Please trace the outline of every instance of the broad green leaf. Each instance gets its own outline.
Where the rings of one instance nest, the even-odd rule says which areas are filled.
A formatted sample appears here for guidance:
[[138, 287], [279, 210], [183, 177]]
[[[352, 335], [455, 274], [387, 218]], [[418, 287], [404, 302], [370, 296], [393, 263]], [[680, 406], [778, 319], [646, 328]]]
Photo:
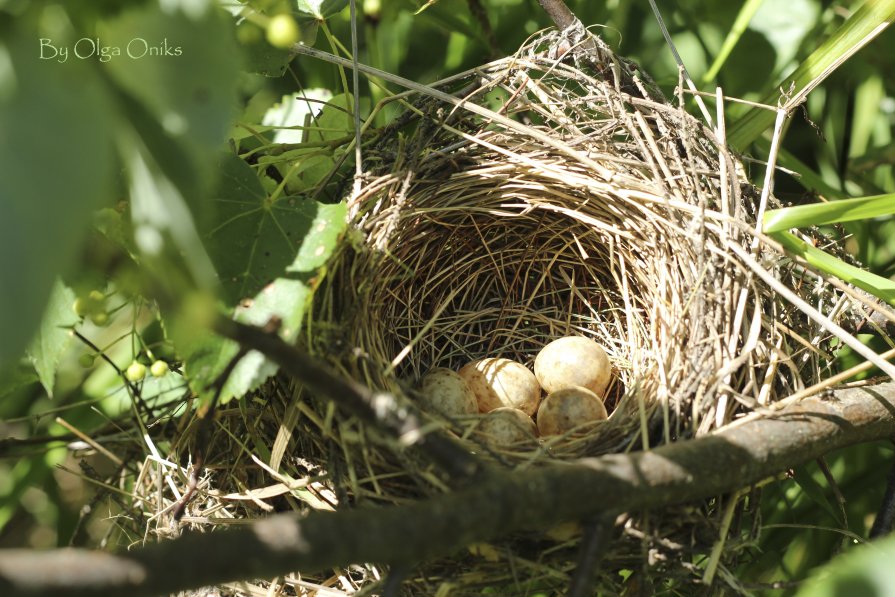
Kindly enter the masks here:
[[75, 300], [75, 293], [58, 279], [55, 284], [37, 334], [33, 339], [28, 350], [28, 355], [48, 395], [52, 398], [56, 374], [56, 370], [60, 356], [64, 353], [71, 339], [70, 327], [78, 323], [79, 319], [73, 310], [73, 304]]
[[895, 282], [849, 264], [809, 244], [790, 233], [785, 231], [771, 234], [770, 236], [782, 244], [787, 251], [801, 257], [811, 265], [850, 284], [854, 285], [895, 306]]
[[[296, 340], [310, 299], [315, 275], [334, 250], [346, 226], [346, 208], [344, 204], [322, 204], [293, 196], [270, 201], [253, 170], [235, 155], [228, 155], [222, 162], [222, 177], [217, 195], [219, 222], [209, 231], [207, 246], [217, 266], [227, 307], [234, 310], [234, 319], [263, 326], [275, 315], [282, 321], [281, 336], [288, 341]], [[211, 398], [209, 385], [238, 353], [238, 346], [234, 342], [204, 333], [184, 350], [186, 371], [192, 388], [206, 399]], [[222, 400], [240, 396], [257, 387], [277, 371], [277, 367], [258, 353], [252, 352], [244, 356], [229, 376], [222, 393]]]
[[325, 19], [338, 13], [348, 5], [349, 0], [297, 0], [297, 8], [300, 13], [311, 16], [318, 19]]
[[892, 587], [895, 587], [895, 568], [892, 564], [895, 559], [895, 536], [889, 536], [865, 545], [857, 546], [837, 557], [827, 564], [814, 572], [807, 582], [800, 587], [796, 597], [849, 597], [853, 596], [872, 597], [884, 597], [892, 594]]
[[[283, 75], [294, 56], [291, 52], [277, 48], [271, 45], [262, 35], [248, 41], [244, 41], [241, 45], [244, 57], [245, 67], [248, 71], [258, 73], [268, 77], [277, 78]], [[301, 39], [306, 39], [302, 34]]]
[[759, 6], [754, 19], [749, 23], [749, 28], [760, 33], [770, 42], [776, 56], [774, 67], [773, 76], [778, 76], [786, 67], [791, 65], [805, 37], [816, 25], [820, 10], [819, 4], [814, 0], [789, 0], [785, 2], [758, 2]]
[[354, 130], [354, 123], [352, 109], [352, 97], [347, 94], [339, 94], [330, 99], [320, 112], [319, 116], [311, 121], [311, 127], [308, 131], [307, 140], [311, 142], [331, 141], [335, 139], [340, 139], [352, 134]]
[[[279, 278], [266, 287], [252, 300], [244, 301], [244, 305], [236, 310], [235, 319], [243, 322], [262, 326], [275, 316], [282, 320], [281, 336], [288, 341], [295, 341], [306, 313], [306, 308], [311, 296], [311, 287], [305, 281], [283, 278]], [[212, 398], [211, 382], [221, 374], [239, 351], [238, 345], [232, 341], [208, 334], [199, 341], [191, 343], [185, 355], [185, 369], [192, 388], [204, 401]], [[253, 350], [243, 357], [231, 373], [224, 385], [221, 395], [222, 402], [241, 396], [256, 388], [277, 372], [277, 366]]]
[[841, 222], [846, 222], [893, 215], [895, 211], [895, 193], [876, 196], [832, 201], [824, 203], [818, 203], [771, 210], [765, 213], [763, 221], [763, 228], [765, 233], [770, 233], [813, 225], [823, 225]]
[[328, 155], [312, 155], [303, 160], [292, 168], [286, 169], [289, 177], [287, 181], [287, 190], [291, 193], [297, 193], [306, 191], [315, 187], [326, 178], [335, 166], [335, 161]]
[[305, 235], [302, 243], [293, 261], [285, 270], [292, 274], [311, 273], [323, 266], [335, 249], [346, 227], [347, 207], [343, 202], [335, 204], [318, 204], [316, 214], [309, 230]]
[[[113, 56], [104, 64], [111, 78], [152, 115], [166, 135], [180, 146], [186, 154], [193, 178], [203, 183], [213, 182], [215, 158], [225, 139], [236, 104], [236, 90], [240, 57], [235, 39], [232, 20], [223, 13], [215, 2], [198, 0], [187, 2], [158, 2], [128, 11], [98, 27], [103, 44], [120, 49], [121, 56]], [[155, 157], [156, 162], [163, 163], [162, 157]]]
[[[303, 281], [280, 278], [266, 287], [253, 300], [245, 302], [250, 306], [237, 309], [235, 318], [242, 322], [263, 326], [274, 316], [279, 317], [283, 323], [280, 334], [287, 342], [295, 340], [306, 312], [305, 308], [310, 296], [310, 290]], [[223, 371], [232, 358], [238, 354], [238, 346], [232, 341], [216, 338], [208, 345], [206, 353], [198, 353], [196, 358], [188, 359], [187, 366], [192, 382], [199, 381], [191, 386], [205, 399], [211, 398], [207, 384]], [[221, 393], [222, 404], [235, 397], [240, 397], [259, 386], [277, 372], [278, 367], [256, 351], [251, 351], [241, 359], [228, 378]], [[192, 371], [197, 367], [204, 369], [205, 373], [200, 380], [193, 379]]]
[[[776, 91], [764, 98], [761, 103], [771, 106], [776, 106], [806, 93], [824, 79], [844, 61], [884, 29], [895, 16], [895, 0], [867, 0], [832, 36], [825, 41], [775, 88], [783, 90], [782, 94]], [[756, 107], [752, 107], [730, 127], [727, 137], [729, 144], [735, 148], [742, 149], [763, 134], [765, 130], [773, 124], [776, 116], [774, 111]]]
[[884, 75], [880, 74], [876, 76], [868, 76], [859, 84], [855, 93], [851, 132], [851, 139], [849, 145], [849, 156], [863, 156], [871, 145], [874, 130], [882, 116], [880, 108], [886, 97], [886, 91], [884, 81]]
[[184, 263], [191, 274], [191, 281], [182, 280], [170, 270], [166, 282], [177, 292], [179, 283], [192, 285], [197, 282], [201, 287], [212, 288], [216, 282], [214, 267], [207, 254], [201, 240], [189, 206], [184, 198], [183, 191], [167, 177], [165, 173], [153, 159], [153, 155], [136, 135], [122, 130], [119, 137], [122, 156], [126, 166], [129, 179], [131, 208], [135, 244], [150, 264], [164, 267], [174, 263]]
[[273, 141], [277, 143], [301, 143], [305, 136], [304, 126], [308, 123], [313, 123], [311, 115], [319, 112], [324, 103], [332, 100], [333, 94], [327, 89], [315, 89], [307, 89], [300, 93], [293, 93], [282, 96], [277, 103], [273, 105], [266, 111], [261, 120], [261, 124], [276, 127], [280, 127], [273, 136]]
[[[35, 368], [24, 360], [19, 363], [13, 363], [0, 370], [0, 401], [14, 392], [39, 380]], [[0, 490], [0, 496], [4, 493]]]
[[314, 231], [321, 221], [334, 222], [333, 213], [337, 210], [345, 213], [340, 205], [326, 205], [298, 197], [281, 197], [274, 201], [269, 199], [253, 170], [239, 158], [231, 155], [223, 161], [222, 179], [215, 199], [217, 207], [216, 220], [206, 233], [206, 245], [220, 277], [225, 303], [232, 307], [244, 299], [254, 297], [268, 284], [283, 273], [314, 239]]
[[[36, 15], [29, 13], [18, 18], [17, 23], [0, 41], [0, 182], [0, 316], [0, 329], [4, 332], [0, 346], [0, 366], [20, 357], [34, 335], [56, 278], [72, 265], [88, 227], [93, 211], [112, 199], [116, 167], [111, 136], [114, 108], [94, 62], [86, 60], [41, 59], [41, 50], [47, 58], [51, 53], [46, 46], [39, 50], [38, 42], [43, 32], [35, 25]], [[33, 5], [34, 13], [42, 7]]]

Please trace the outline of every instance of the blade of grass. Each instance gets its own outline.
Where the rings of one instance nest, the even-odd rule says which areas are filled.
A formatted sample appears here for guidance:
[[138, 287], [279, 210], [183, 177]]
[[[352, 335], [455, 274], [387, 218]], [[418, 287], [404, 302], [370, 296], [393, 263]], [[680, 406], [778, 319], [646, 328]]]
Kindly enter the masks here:
[[780, 243], [788, 252], [800, 256], [811, 266], [868, 292], [895, 307], [895, 282], [849, 264], [817, 248], [788, 232], [783, 231], [774, 233], [769, 235]]
[[763, 0], [747, 0], [740, 10], [718, 53], [710, 67], [704, 75], [702, 79], [703, 84], [707, 84], [714, 80], [747, 28], [749, 23], [763, 2]]
[[[780, 105], [788, 111], [800, 104], [811, 90], [819, 84], [832, 72], [886, 28], [895, 16], [895, 0], [867, 0], [839, 29], [799, 65], [793, 73], [784, 79], [778, 87], [784, 91], [771, 93], [759, 103], [769, 105]], [[742, 150], [761, 135], [774, 122], [775, 112], [751, 107], [728, 131], [728, 143], [736, 149]]]
[[820, 225], [861, 220], [879, 217], [889, 216], [895, 214], [895, 193], [882, 195], [842, 200], [770, 210], [764, 214], [763, 223], [763, 231], [768, 234], [790, 229], [814, 225]]

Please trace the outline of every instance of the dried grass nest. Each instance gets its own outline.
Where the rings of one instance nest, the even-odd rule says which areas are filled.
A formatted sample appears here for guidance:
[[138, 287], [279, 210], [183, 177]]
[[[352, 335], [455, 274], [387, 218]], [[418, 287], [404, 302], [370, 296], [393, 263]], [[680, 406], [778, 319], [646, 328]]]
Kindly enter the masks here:
[[[477, 357], [506, 357], [530, 366], [539, 350], [552, 339], [567, 335], [589, 336], [607, 348], [616, 373], [606, 401], [612, 416], [584, 441], [560, 438], [546, 447], [551, 456], [573, 456], [623, 450], [638, 442], [645, 422], [652, 444], [705, 433], [728, 422], [737, 414], [774, 401], [819, 380], [829, 360], [828, 336], [793, 306], [757, 278], [742, 256], [771, 271], [810, 303], [830, 306], [839, 298], [804, 275], [754, 234], [760, 193], [749, 183], [742, 165], [712, 131], [678, 107], [665, 102], [659, 92], [602, 44], [554, 58], [563, 36], [553, 32], [522, 48], [517, 55], [454, 84], [458, 106], [431, 99], [411, 107], [405, 123], [393, 126], [366, 159], [371, 178], [351, 204], [354, 235], [330, 266], [329, 282], [319, 302], [319, 320], [338, 337], [319, 349], [319, 355], [333, 357], [333, 345], [344, 348], [334, 361], [347, 374], [375, 388], [405, 395], [430, 367], [458, 368]], [[468, 112], [470, 103], [491, 107], [500, 118]]]
[[[475, 358], [504, 356], [528, 365], [548, 341], [568, 334], [592, 337], [607, 349], [616, 374], [606, 398], [611, 417], [582, 436], [550, 438], [531, 450], [489, 450], [503, 466], [529, 467], [551, 460], [637, 449], [704, 433], [821, 380], [831, 359], [830, 337], [754, 274], [756, 263], [814, 306], [842, 318], [857, 316], [852, 304], [767, 245], [755, 230], [760, 198], [739, 161], [713, 131], [662, 97], [651, 83], [594, 37], [593, 44], [552, 31], [523, 46], [515, 56], [482, 67], [439, 88], [454, 99], [422, 95], [364, 151], [366, 183], [350, 200], [351, 227], [316, 293], [309, 349], [349, 377], [412, 402], [418, 378], [434, 366], [456, 369]], [[340, 503], [401, 503], [448, 489], [429, 466], [370, 441], [362, 423], [278, 379], [267, 390], [264, 410], [245, 409], [229, 419], [225, 410], [211, 447], [228, 474], [213, 473], [203, 483], [205, 499], [196, 501], [185, 521], [204, 526], [203, 510], [234, 518], [262, 517], [276, 497], [227, 501], [224, 495], [269, 486], [271, 470], [310, 480], [295, 508], [334, 508]], [[546, 537], [518, 537], [495, 548], [432, 564], [404, 585], [411, 594], [434, 594], [449, 583], [457, 596], [506, 583], [507, 593], [564, 588], [576, 556], [575, 531]], [[712, 505], [653, 515], [648, 525], [635, 513], [605, 558], [603, 569], [650, 569], [663, 578], [694, 578], [693, 553], [707, 554], [718, 534]], [[290, 582], [299, 595], [322, 583], [334, 591], [374, 587], [380, 571], [368, 566], [337, 571], [332, 577]], [[482, 442], [474, 432], [479, 416], [449, 420], [433, 412], [430, 424], [449, 428], [473, 451], [481, 452]], [[253, 443], [271, 447], [268, 471], [252, 466], [240, 441], [247, 426]], [[621, 592], [620, 579], [607, 574], [600, 585], [607, 595]], [[730, 542], [722, 559], [722, 569], [744, 546]]]

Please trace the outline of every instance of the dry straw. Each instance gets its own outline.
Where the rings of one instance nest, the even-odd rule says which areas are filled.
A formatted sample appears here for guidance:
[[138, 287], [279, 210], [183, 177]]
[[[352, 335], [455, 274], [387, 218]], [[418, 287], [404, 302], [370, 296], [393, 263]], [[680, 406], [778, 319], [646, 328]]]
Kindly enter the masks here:
[[[551, 33], [522, 48], [515, 58], [456, 83], [460, 107], [427, 100], [413, 107], [402, 127], [392, 127], [367, 157], [369, 180], [351, 206], [357, 235], [332, 263], [319, 314], [327, 328], [337, 329], [348, 354], [337, 360], [345, 372], [377, 388], [404, 393], [432, 366], [456, 368], [477, 357], [502, 356], [530, 365], [540, 347], [562, 335], [586, 335], [606, 346], [618, 375], [609, 399], [614, 415], [571, 452], [593, 454], [706, 433], [745, 411], [786, 396], [819, 379], [829, 358], [828, 335], [754, 276], [731, 246], [747, 253], [810, 302], [828, 311], [837, 298], [756, 238], [755, 221], [759, 198], [740, 164], [717, 135], [678, 107], [667, 103], [653, 85], [599, 42], [594, 49], [571, 48], [559, 33]], [[463, 108], [469, 102], [491, 107], [501, 119], [472, 114]], [[321, 347], [320, 356], [332, 355], [332, 344]]]
[[[550, 31], [524, 46], [515, 56], [481, 68], [416, 101], [365, 150], [365, 184], [351, 199], [352, 228], [328, 268], [309, 327], [310, 349], [346, 375], [410, 401], [419, 377], [433, 366], [456, 368], [479, 357], [508, 357], [530, 366], [540, 347], [565, 334], [590, 336], [607, 348], [616, 374], [607, 399], [611, 419], [573, 436], [552, 438], [533, 448], [496, 449], [475, 432], [479, 417], [449, 420], [431, 412], [430, 428], [449, 427], [469, 449], [510, 467], [531, 467], [552, 460], [636, 449], [703, 434], [823, 380], [833, 349], [830, 335], [755, 275], [744, 255], [808, 303], [837, 320], [859, 315], [852, 301], [776, 251], [755, 231], [760, 196], [720, 135], [664, 99], [649, 80], [596, 39]], [[184, 520], [200, 528], [262, 516], [272, 509], [329, 509], [348, 504], [400, 503], [449, 490], [445, 479], [411, 453], [402, 452], [329, 404], [276, 381], [252, 402], [224, 409], [209, 446], [208, 473]], [[573, 569], [580, 535], [573, 527], [485, 546], [416, 571], [406, 586], [414, 594], [473, 594], [490, 585], [510, 594], [564, 588]], [[732, 498], [698, 508], [624, 517], [603, 568], [638, 570], [629, 582], [648, 583], [644, 576], [689, 582], [702, 573], [692, 565], [694, 554], [708, 554], [740, 499]], [[335, 571], [330, 577], [279, 579], [297, 592], [324, 595], [376, 590], [382, 572], [370, 566]], [[162, 522], [176, 498], [158, 473], [144, 475], [136, 491]], [[729, 541], [713, 560], [721, 579], [737, 584], [727, 570], [747, 544]], [[608, 595], [622, 592], [621, 577], [609, 573], [599, 582]], [[748, 513], [735, 519], [748, 539]]]

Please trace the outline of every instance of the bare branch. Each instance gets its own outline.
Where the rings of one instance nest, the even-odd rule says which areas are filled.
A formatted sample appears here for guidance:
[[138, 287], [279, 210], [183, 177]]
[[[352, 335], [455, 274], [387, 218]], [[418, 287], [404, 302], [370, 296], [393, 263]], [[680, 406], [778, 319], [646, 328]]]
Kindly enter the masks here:
[[315, 513], [304, 517], [289, 512], [230, 530], [204, 534], [187, 533], [180, 538], [115, 555], [74, 549], [46, 551], [0, 550], [0, 593], [13, 597], [32, 595], [63, 597], [159, 594], [242, 579], [273, 577], [297, 570], [312, 572], [353, 562], [378, 562], [395, 565], [408, 565], [451, 553], [471, 543], [487, 541], [517, 530], [548, 528], [561, 522], [693, 501], [736, 490], [845, 446], [895, 436], [895, 382], [868, 387], [837, 390], [829, 401], [811, 398], [763, 418], [753, 420], [698, 439], [665, 445], [648, 452], [605, 455], [513, 473], [496, 471], [465, 489], [411, 505]]
[[318, 395], [329, 398], [361, 419], [399, 440], [402, 445], [415, 446], [428, 455], [431, 460], [457, 479], [469, 478], [476, 475], [482, 469], [477, 459], [463, 449], [444, 432], [437, 430], [423, 434], [420, 430], [421, 421], [411, 405], [399, 403], [396, 397], [386, 393], [377, 393], [352, 380], [344, 379], [332, 371], [324, 364], [282, 340], [279, 336], [264, 329], [221, 318], [214, 327], [218, 333], [262, 353], [278, 365], [286, 373]]
[[572, 11], [568, 7], [563, 0], [539, 0], [539, 3], [561, 32], [579, 21]]

